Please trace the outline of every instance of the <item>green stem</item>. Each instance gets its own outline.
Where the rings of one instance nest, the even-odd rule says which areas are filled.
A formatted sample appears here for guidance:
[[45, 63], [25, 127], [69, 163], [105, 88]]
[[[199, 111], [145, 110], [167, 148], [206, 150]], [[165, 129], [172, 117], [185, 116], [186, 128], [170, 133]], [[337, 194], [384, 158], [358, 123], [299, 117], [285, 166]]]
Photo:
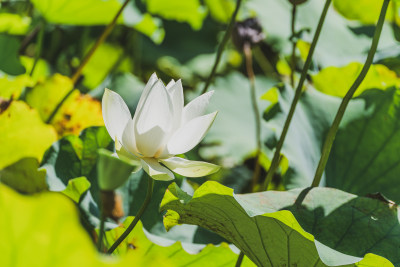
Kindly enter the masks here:
[[378, 22], [375, 31], [371, 46], [367, 58], [363, 67], [360, 73], [357, 78], [348, 91], [342, 101], [339, 107], [338, 111], [326, 137], [325, 142], [323, 146], [322, 153], [312, 184], [312, 188], [318, 186], [325, 168], [335, 137], [344, 114], [349, 102], [360, 85], [368, 72], [373, 60], [378, 44], [382, 30], [386, 13], [390, 0], [384, 0]]
[[105, 212], [101, 211], [100, 224], [99, 232], [98, 241], [97, 245], [99, 253], [100, 252], [102, 252], [103, 246], [102, 247], [103, 242], [102, 242], [103, 240], [105, 224], [105, 218], [104, 213]]
[[[98, 38], [96, 42], [86, 55], [79, 66], [75, 72], [72, 76], [71, 79], [74, 85], [76, 83], [80, 77], [84, 68], [91, 58], [99, 46], [104, 42], [111, 32], [116, 24], [119, 17], [122, 13], [122, 12], [129, 2], [131, 0], [125, 0], [125, 1], [113, 19], [106, 27], [99, 38]], [[73, 86], [63, 98], [57, 105], [50, 115], [46, 122], [47, 123], [51, 123], [52, 120], [65, 101], [67, 100], [74, 90], [74, 86]]]
[[282, 131], [281, 135], [277, 144], [275, 152], [272, 160], [271, 165], [263, 185], [263, 189], [266, 190], [275, 172], [279, 165], [280, 153], [284, 142], [297, 104], [300, 98], [302, 92], [302, 88], [306, 78], [308, 70], [311, 64], [312, 59], [315, 49], [317, 43], [325, 20], [325, 18], [331, 2], [331, 0], [326, 0], [321, 16], [319, 20], [317, 28], [313, 38], [307, 58], [303, 68], [299, 82], [297, 86], [293, 100]]
[[255, 165], [252, 180], [252, 191], [258, 183], [260, 171], [260, 166], [259, 159], [261, 152], [261, 123], [257, 101], [255, 82], [255, 77], [252, 64], [252, 51], [250, 43], [246, 42], [243, 47], [243, 49], [245, 56], [246, 64], [246, 68], [248, 76], [250, 83], [251, 101], [255, 120], [256, 132], [255, 139], [256, 137], [256, 150]]
[[226, 44], [230, 37], [236, 18], [237, 14], [239, 10], [242, 0], [237, 0], [235, 9], [232, 15], [226, 31], [225, 32], [223, 39], [218, 48], [217, 55], [212, 69], [210, 74], [207, 79], [204, 87], [201, 93], [202, 94], [203, 94], [207, 91], [210, 84], [214, 77], [220, 60]]
[[237, 262], [236, 261], [235, 267], [240, 267], [242, 263], [244, 257], [244, 253], [241, 251], [238, 257]]
[[294, 77], [296, 63], [295, 58], [296, 49], [297, 43], [295, 35], [296, 34], [295, 30], [296, 14], [297, 10], [297, 6], [296, 4], [292, 4], [292, 13], [291, 22], [292, 46], [291, 65], [291, 71], [290, 80], [292, 88], [294, 88], [295, 84]]
[[35, 50], [35, 57], [34, 62], [29, 75], [32, 77], [33, 74], [36, 66], [38, 62], [42, 52], [44, 38], [45, 28], [46, 24], [44, 20], [41, 23], [39, 32], [37, 38], [37, 42]]
[[123, 241], [130, 233], [134, 228], [140, 219], [150, 202], [153, 192], [154, 180], [149, 175], [148, 178], [148, 184], [147, 193], [144, 201], [140, 209], [132, 222], [124, 232], [110, 248], [107, 252], [107, 254], [110, 254], [114, 252], [114, 251]]

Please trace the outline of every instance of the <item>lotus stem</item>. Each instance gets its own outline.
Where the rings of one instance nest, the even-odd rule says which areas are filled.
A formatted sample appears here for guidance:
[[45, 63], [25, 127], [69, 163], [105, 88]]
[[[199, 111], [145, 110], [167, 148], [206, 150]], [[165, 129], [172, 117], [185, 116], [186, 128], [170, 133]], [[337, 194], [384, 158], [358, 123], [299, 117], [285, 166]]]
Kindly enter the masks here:
[[112, 254], [114, 251], [125, 239], [135, 227], [138, 222], [148, 206], [150, 202], [153, 193], [154, 181], [149, 175], [148, 178], [148, 186], [146, 196], [144, 201], [141, 207], [131, 223], [128, 227], [112, 246], [111, 246], [107, 252], [107, 254]]
[[280, 153], [286, 137], [291, 121], [293, 117], [296, 106], [300, 98], [302, 92], [302, 88], [306, 79], [308, 70], [311, 64], [312, 58], [324, 23], [326, 16], [328, 10], [332, 0], [326, 0], [322, 13], [320, 17], [316, 31], [313, 38], [307, 58], [302, 71], [300, 79], [295, 92], [295, 95], [291, 104], [290, 109], [285, 122], [281, 135], [277, 144], [271, 164], [270, 168], [265, 179], [263, 187], [263, 191], [267, 190], [270, 182], [275, 172], [279, 165], [280, 159]]
[[242, 0], [237, 0], [235, 9], [231, 17], [230, 21], [226, 30], [223, 38], [218, 48], [217, 53], [213, 67], [210, 74], [207, 79], [204, 87], [201, 93], [202, 94], [206, 93], [214, 77], [223, 52], [226, 44], [229, 39], [230, 36], [233, 29], [234, 24], [236, 20], [237, 14], [239, 10]]
[[312, 187], [317, 187], [319, 184], [326, 166], [330, 153], [331, 149], [339, 127], [341, 121], [343, 117], [349, 102], [352, 98], [354, 94], [364, 79], [369, 70], [370, 66], [372, 65], [373, 59], [377, 49], [383, 26], [386, 14], [390, 0], [384, 0], [380, 14], [375, 31], [371, 46], [367, 58], [363, 67], [360, 73], [344, 97], [339, 107], [338, 111], [330, 128], [327, 135], [324, 143], [320, 160], [312, 183]]

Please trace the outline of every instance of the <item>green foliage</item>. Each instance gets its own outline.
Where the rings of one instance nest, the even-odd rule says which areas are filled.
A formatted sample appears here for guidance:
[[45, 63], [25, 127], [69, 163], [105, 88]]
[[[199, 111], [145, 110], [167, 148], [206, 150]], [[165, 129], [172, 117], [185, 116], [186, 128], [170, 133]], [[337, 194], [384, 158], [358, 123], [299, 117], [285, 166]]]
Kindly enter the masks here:
[[0, 152], [0, 169], [15, 162], [25, 157], [33, 157], [41, 161], [44, 151], [57, 139], [57, 135], [53, 127], [43, 123], [37, 111], [31, 108], [25, 103], [21, 101], [12, 101], [10, 102], [2, 102], [6, 109], [2, 109], [0, 113], [0, 124], [2, 128], [0, 132], [0, 142], [2, 145]]
[[23, 158], [18, 161], [6, 167], [0, 171], [0, 182], [7, 185], [17, 191], [22, 193], [26, 193], [30, 194], [48, 190], [45, 177], [46, 175], [46, 170], [38, 170], [39, 164], [38, 160], [35, 158]]
[[[235, 265], [237, 256], [225, 242], [217, 246], [211, 244], [207, 245], [198, 245], [196, 249], [190, 253], [184, 249], [185, 244], [166, 239], [160, 238], [144, 232], [144, 231], [140, 222], [136, 227], [118, 248], [115, 253], [119, 255], [124, 255], [132, 251], [136, 254], [144, 254], [150, 258], [156, 258], [160, 255], [169, 255], [168, 259], [173, 266], [202, 266], [206, 265], [211, 267]], [[128, 217], [123, 224], [107, 232], [106, 233], [106, 242], [110, 244], [114, 243], [117, 238], [121, 235], [133, 219], [132, 217]], [[250, 266], [256, 266], [247, 257], [241, 266], [245, 267]], [[155, 243], [150, 242], [151, 239]]]
[[[294, 264], [298, 266], [327, 266], [340, 264], [350, 266], [357, 266], [353, 263], [377, 266], [393, 266], [390, 262], [380, 256], [369, 254], [363, 259], [355, 258], [351, 256], [345, 255], [327, 247], [323, 248], [324, 259], [320, 257], [321, 251], [317, 251], [316, 244], [312, 235], [304, 231], [291, 212], [285, 210], [253, 216], [248, 216], [248, 210], [254, 206], [241, 206], [235, 199], [232, 189], [223, 186], [215, 182], [207, 182], [196, 190], [192, 197], [181, 190], [176, 184], [172, 184], [168, 189], [161, 204], [161, 210], [167, 211], [164, 220], [164, 224], [167, 229], [181, 223], [197, 224], [214, 231], [223, 236], [239, 248], [258, 266], [281, 266]], [[337, 262], [324, 264], [325, 257]]]
[[[400, 256], [397, 249], [400, 239], [397, 235], [400, 228], [398, 214], [398, 207], [392, 203], [378, 196], [360, 197], [339, 190], [328, 188], [307, 188], [303, 189], [296, 189], [284, 192], [264, 192], [255, 194], [239, 195], [233, 195], [250, 217], [278, 211], [283, 209], [291, 211], [304, 230], [312, 234], [321, 243], [342, 253], [354, 256], [361, 257], [367, 253], [373, 253], [384, 257], [393, 262], [398, 262]], [[321, 256], [325, 248], [317, 243], [318, 250]]]
[[326, 182], [327, 186], [335, 187], [353, 193], [362, 195], [375, 192], [380, 192], [396, 202], [400, 200], [395, 184], [397, 183], [398, 178], [397, 171], [400, 166], [397, 157], [399, 149], [399, 116], [400, 112], [399, 103], [399, 93], [398, 89], [392, 88], [385, 91], [371, 90], [365, 92], [358, 98], [363, 101], [364, 107], [363, 116], [343, 126], [338, 133], [326, 171]]
[[0, 246], [2, 253], [0, 260], [1, 266], [19, 266], [23, 267], [28, 266], [42, 267], [51, 266], [86, 266], [90, 267], [107, 266], [131, 266], [132, 261], [141, 266], [159, 266], [160, 262], [169, 266], [168, 261], [154, 260], [139, 254], [134, 255], [128, 255], [121, 260], [110, 259], [99, 255], [96, 251], [91, 241], [80, 225], [77, 211], [71, 201], [59, 194], [51, 193], [41, 194], [29, 197], [19, 195], [4, 185], [0, 185], [0, 209], [2, 214], [0, 221], [0, 232], [2, 239]]
[[0, 70], [8, 74], [13, 75], [19, 75], [25, 73], [25, 69], [22, 65], [18, 58], [18, 50], [20, 43], [18, 39], [12, 36], [7, 35], [3, 34], [0, 34]]

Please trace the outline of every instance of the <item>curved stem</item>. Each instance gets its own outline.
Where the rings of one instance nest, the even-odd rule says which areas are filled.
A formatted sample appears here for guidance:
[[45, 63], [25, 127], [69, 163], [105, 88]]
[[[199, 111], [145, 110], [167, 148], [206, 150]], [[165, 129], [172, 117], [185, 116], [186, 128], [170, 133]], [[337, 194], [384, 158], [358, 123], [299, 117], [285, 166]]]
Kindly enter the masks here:
[[236, 261], [235, 267], [240, 267], [242, 263], [244, 257], [244, 253], [241, 251], [238, 257], [237, 262]]
[[295, 35], [296, 34], [295, 30], [296, 14], [297, 10], [297, 6], [296, 4], [292, 4], [292, 8], [291, 27], [292, 48], [291, 61], [291, 71], [290, 80], [292, 88], [294, 88], [295, 84], [294, 77], [296, 62], [295, 58], [296, 50], [297, 43]]
[[153, 192], [154, 180], [149, 175], [148, 178], [148, 184], [147, 193], [144, 201], [140, 209], [136, 215], [134, 219], [128, 227], [124, 232], [110, 248], [107, 252], [107, 254], [110, 254], [114, 252], [114, 251], [123, 241], [130, 233], [134, 228], [140, 219], [150, 202]]
[[210, 74], [207, 79], [204, 87], [201, 93], [202, 94], [203, 94], [207, 91], [210, 84], [215, 75], [217, 68], [226, 44], [229, 39], [230, 36], [236, 19], [237, 14], [239, 10], [242, 0], [237, 0], [235, 9], [231, 17], [231, 19], [228, 26], [226, 31], [225, 32], [223, 39], [220, 44], [218, 48], [217, 55], [212, 69]]
[[375, 54], [380, 37], [386, 13], [390, 0], [384, 0], [381, 11], [375, 31], [371, 46], [367, 58], [363, 67], [359, 75], [346, 94], [341, 103], [332, 125], [329, 130], [323, 146], [322, 153], [315, 175], [312, 183], [312, 187], [318, 186], [325, 168], [336, 134], [338, 130], [339, 126], [349, 102], [353, 96], [355, 92], [364, 79], [373, 61], [373, 58]]
[[257, 102], [255, 82], [255, 77], [252, 64], [252, 51], [250, 43], [246, 42], [243, 47], [243, 49], [245, 56], [246, 64], [246, 68], [248, 76], [250, 82], [251, 100], [255, 121], [256, 131], [255, 137], [256, 139], [256, 150], [255, 165], [252, 180], [252, 189], [253, 191], [258, 182], [259, 178], [260, 170], [260, 166], [259, 159], [261, 152], [261, 124], [258, 105]]
[[[97, 49], [106, 39], [109, 35], [116, 24], [119, 17], [122, 13], [122, 12], [129, 2], [131, 0], [125, 0], [125, 1], [113, 19], [106, 27], [99, 38], [98, 38], [96, 42], [86, 55], [77, 69], [73, 75], [72, 75], [71, 79], [74, 85], [76, 83], [80, 77], [82, 73], [83, 69], [89, 61]], [[51, 123], [52, 119], [53, 119], [57, 112], [72, 93], [74, 90], [74, 86], [73, 86], [63, 98], [57, 105], [50, 115], [46, 122], [47, 123]]]
[[275, 152], [272, 160], [271, 165], [265, 180], [263, 187], [264, 192], [268, 187], [270, 181], [271, 181], [274, 174], [276, 170], [279, 165], [280, 153], [294, 113], [297, 104], [300, 98], [302, 92], [302, 88], [304, 84], [307, 74], [309, 68], [311, 64], [313, 54], [320, 35], [325, 18], [331, 2], [331, 0], [326, 0], [321, 16], [319, 20], [317, 28], [313, 38], [307, 58], [302, 71], [300, 79], [295, 92], [295, 95], [291, 104], [290, 109], [285, 122], [280, 138], [277, 144]]

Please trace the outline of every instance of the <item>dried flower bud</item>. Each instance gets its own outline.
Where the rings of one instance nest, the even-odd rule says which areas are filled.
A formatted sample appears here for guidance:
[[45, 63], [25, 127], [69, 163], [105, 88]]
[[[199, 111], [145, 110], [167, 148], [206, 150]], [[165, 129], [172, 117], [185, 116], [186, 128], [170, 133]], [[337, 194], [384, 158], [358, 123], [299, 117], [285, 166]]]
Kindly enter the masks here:
[[257, 18], [250, 18], [240, 22], [236, 22], [233, 31], [232, 36], [233, 42], [238, 49], [243, 50], [243, 47], [245, 43], [247, 43], [251, 45], [254, 45], [262, 41], [265, 37], [265, 36], [262, 31], [262, 28]]

